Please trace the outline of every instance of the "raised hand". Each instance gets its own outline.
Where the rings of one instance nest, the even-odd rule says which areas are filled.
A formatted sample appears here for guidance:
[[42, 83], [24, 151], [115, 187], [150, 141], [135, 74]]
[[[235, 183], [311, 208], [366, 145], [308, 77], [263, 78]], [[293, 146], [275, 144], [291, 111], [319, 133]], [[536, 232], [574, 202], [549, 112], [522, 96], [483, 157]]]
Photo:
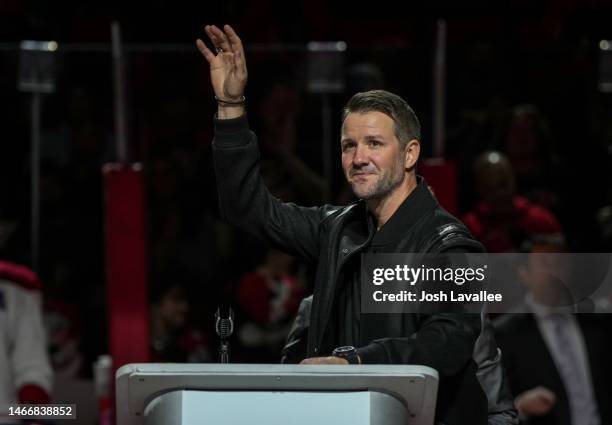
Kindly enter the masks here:
[[225, 25], [222, 30], [213, 25], [206, 25], [205, 30], [211, 41], [216, 51], [216, 54], [210, 51], [201, 39], [196, 40], [196, 45], [208, 62], [210, 66], [210, 70], [211, 82], [217, 99], [221, 102], [225, 101], [234, 103], [242, 101], [247, 80], [247, 70], [243, 47], [240, 39], [236, 33], [229, 25]]

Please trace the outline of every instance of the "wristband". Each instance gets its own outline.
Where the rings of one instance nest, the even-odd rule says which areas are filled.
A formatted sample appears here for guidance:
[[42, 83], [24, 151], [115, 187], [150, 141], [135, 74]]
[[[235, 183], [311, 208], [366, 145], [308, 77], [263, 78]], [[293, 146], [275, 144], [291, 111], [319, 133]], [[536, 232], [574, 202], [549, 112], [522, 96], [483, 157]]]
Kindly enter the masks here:
[[220, 105], [225, 106], [241, 106], [245, 104], [246, 99], [244, 95], [243, 95], [239, 101], [229, 101], [218, 98], [215, 94], [215, 99]]

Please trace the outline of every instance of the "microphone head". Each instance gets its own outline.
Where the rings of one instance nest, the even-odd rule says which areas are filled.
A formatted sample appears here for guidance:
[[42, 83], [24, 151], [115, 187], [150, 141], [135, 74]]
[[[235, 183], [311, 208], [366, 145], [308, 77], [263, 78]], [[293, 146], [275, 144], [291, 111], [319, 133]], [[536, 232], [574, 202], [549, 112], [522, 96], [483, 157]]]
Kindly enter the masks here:
[[218, 308], [215, 314], [215, 330], [220, 339], [227, 339], [233, 334], [234, 326], [234, 315], [233, 311], [230, 306], [227, 310]]

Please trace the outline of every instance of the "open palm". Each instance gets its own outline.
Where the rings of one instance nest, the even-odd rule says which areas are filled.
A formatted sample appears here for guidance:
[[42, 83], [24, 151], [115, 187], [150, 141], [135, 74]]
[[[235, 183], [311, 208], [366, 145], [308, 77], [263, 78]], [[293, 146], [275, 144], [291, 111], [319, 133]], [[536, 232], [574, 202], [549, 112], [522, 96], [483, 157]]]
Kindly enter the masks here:
[[216, 55], [209, 50], [201, 39], [196, 40], [197, 47], [208, 62], [210, 66], [211, 81], [215, 94], [218, 99], [233, 102], [240, 101], [244, 93], [248, 75], [242, 42], [236, 33], [229, 25], [225, 25], [222, 30], [213, 25], [206, 25], [205, 30], [217, 52]]

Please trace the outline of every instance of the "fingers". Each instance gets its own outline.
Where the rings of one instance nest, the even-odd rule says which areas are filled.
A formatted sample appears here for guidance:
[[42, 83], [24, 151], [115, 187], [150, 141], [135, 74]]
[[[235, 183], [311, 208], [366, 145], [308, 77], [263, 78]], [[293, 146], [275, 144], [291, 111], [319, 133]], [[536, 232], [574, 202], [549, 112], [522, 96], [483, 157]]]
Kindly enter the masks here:
[[308, 365], [312, 365], [333, 364], [348, 364], [348, 360], [332, 356], [328, 356], [326, 357], [316, 357], [303, 359], [299, 364]]
[[237, 34], [234, 30], [230, 25], [225, 25], [224, 29], [232, 48], [234, 55], [234, 63], [238, 71], [242, 76], [246, 76], [247, 72], [246, 62], [244, 55], [244, 49], [241, 40]]
[[[231, 26], [225, 25], [223, 31], [214, 25], [205, 25], [205, 31], [213, 45], [216, 52], [208, 49], [202, 40], [198, 39], [196, 42], [197, 47], [211, 65], [215, 59], [220, 56], [224, 63], [230, 65], [233, 71], [238, 78], [246, 81], [247, 75], [247, 69], [243, 46], [241, 40]], [[223, 50], [223, 55], [219, 55], [219, 50]]]
[[312, 357], [314, 358], [309, 358], [303, 359], [300, 363], [300, 364], [307, 365], [312, 365], [323, 364], [324, 360], [324, 357]]
[[226, 25], [223, 27], [223, 31], [214, 25], [208, 25], [204, 27], [207, 34], [216, 48], [220, 48], [227, 52], [231, 51], [236, 54], [240, 53], [243, 57], [244, 49], [241, 40], [235, 31], [230, 25]]
[[216, 39], [214, 34], [211, 30], [211, 26], [210, 25], [206, 25], [205, 27], [205, 31], [212, 43], [215, 48], [217, 48]]
[[531, 415], [541, 416], [545, 414], [551, 410], [556, 401], [556, 395], [548, 389], [540, 386], [526, 391], [518, 395], [515, 400], [515, 405], [521, 414], [530, 416]]
[[242, 53], [243, 52], [243, 48], [241, 40], [238, 36], [237, 34], [230, 25], [225, 25], [224, 28], [225, 32], [227, 35], [229, 41], [232, 46], [234, 53], [238, 52]]
[[196, 45], [199, 50], [206, 59], [210, 65], [211, 61], [212, 62], [215, 57], [215, 55], [207, 48], [205, 44], [201, 39], [197, 39], [196, 41]]
[[212, 27], [214, 26], [208, 25], [206, 26], [205, 27], [205, 31], [210, 39], [213, 46], [217, 52], [221, 49], [222, 49], [221, 45], [221, 41], [219, 37], [215, 32]]
[[539, 398], [541, 400], [549, 405], [553, 405], [556, 401], [556, 396], [554, 392], [545, 387], [537, 387], [535, 390], [537, 395]]
[[228, 38], [226, 34], [214, 25], [209, 25], [211, 26], [207, 26], [207, 32], [212, 41], [216, 48], [220, 48], [227, 52], [232, 51], [230, 43]]

